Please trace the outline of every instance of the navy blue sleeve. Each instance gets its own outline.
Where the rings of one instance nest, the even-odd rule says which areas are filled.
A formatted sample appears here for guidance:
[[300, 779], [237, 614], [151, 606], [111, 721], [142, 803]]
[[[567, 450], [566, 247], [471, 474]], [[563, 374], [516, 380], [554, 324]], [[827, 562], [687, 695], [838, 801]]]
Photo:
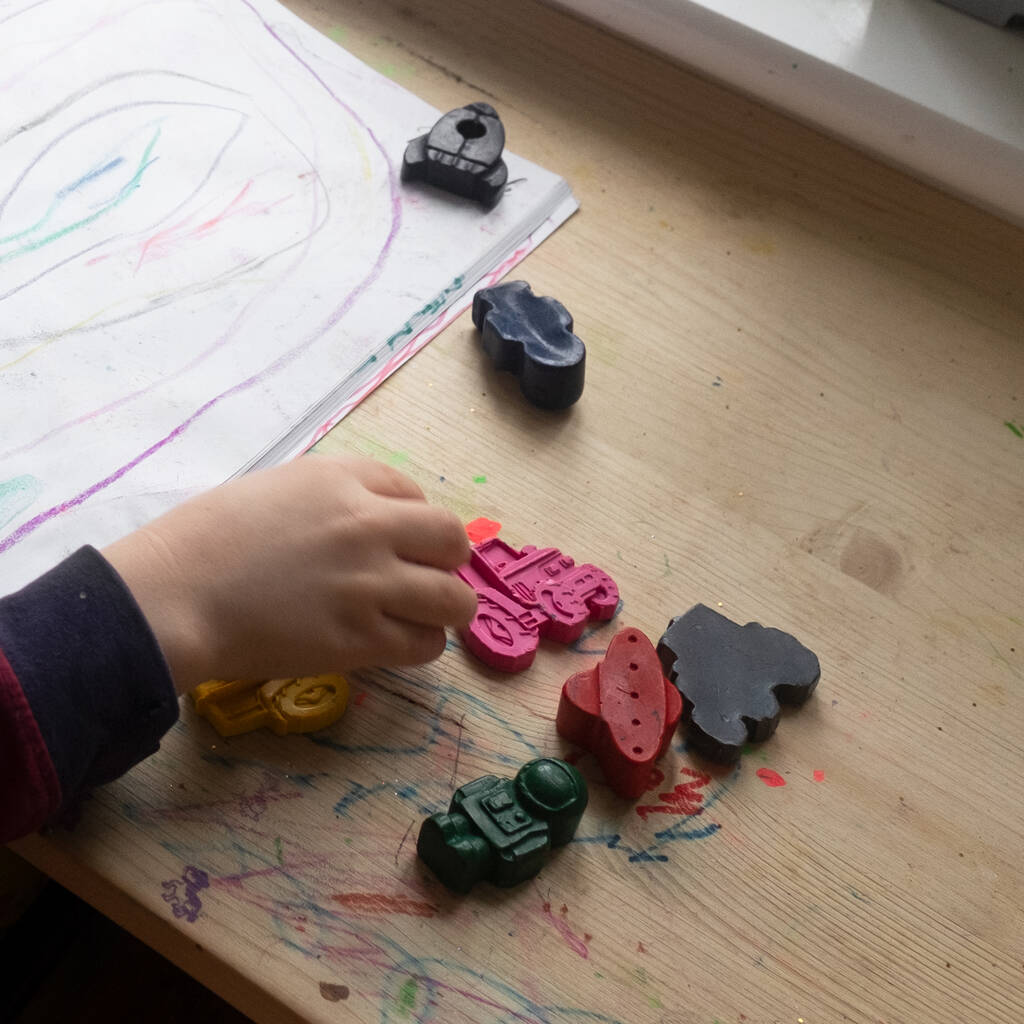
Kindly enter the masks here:
[[84, 547], [20, 591], [0, 600], [0, 647], [20, 683], [56, 771], [65, 809], [91, 787], [113, 780], [159, 748], [159, 740], [178, 718], [178, 704], [170, 673], [153, 632], [121, 577], [94, 547]]

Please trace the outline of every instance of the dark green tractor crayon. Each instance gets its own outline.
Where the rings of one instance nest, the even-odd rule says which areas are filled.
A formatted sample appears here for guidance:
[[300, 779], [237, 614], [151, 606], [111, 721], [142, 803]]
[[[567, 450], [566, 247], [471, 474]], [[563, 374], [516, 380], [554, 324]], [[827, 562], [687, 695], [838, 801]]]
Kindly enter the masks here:
[[422, 823], [417, 845], [418, 854], [449, 889], [467, 893], [477, 881], [485, 880], [501, 887], [510, 887], [535, 876], [545, 863], [549, 849], [567, 844], [573, 837], [589, 799], [584, 777], [572, 765], [554, 758], [541, 758], [525, 764], [513, 779], [484, 776], [455, 791], [447, 813], [433, 814]]

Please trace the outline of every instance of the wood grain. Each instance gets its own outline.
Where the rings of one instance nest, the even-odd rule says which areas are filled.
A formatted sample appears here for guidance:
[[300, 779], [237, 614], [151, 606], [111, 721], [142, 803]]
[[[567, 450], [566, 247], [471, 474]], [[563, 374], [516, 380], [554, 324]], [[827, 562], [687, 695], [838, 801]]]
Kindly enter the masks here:
[[[480, 355], [468, 316], [461, 318], [333, 432], [320, 448], [364, 452], [398, 465], [463, 518], [497, 518], [509, 542], [551, 544], [613, 573], [625, 600], [617, 625], [635, 624], [657, 639], [669, 618], [701, 600], [740, 622], [755, 619], [790, 631], [819, 655], [824, 675], [816, 696], [734, 771], [710, 775], [677, 746], [662, 765], [666, 779], [641, 802], [678, 811], [644, 813], [610, 795], [590, 758], [581, 760], [593, 797], [579, 837], [530, 885], [451, 898], [414, 859], [414, 839], [422, 814], [443, 807], [455, 785], [540, 754], [566, 753], [553, 728], [560, 682], [597, 656], [547, 646], [522, 678], [497, 678], [456, 647], [422, 670], [359, 674], [350, 712], [319, 740], [256, 735], [223, 741], [187, 708], [158, 755], [95, 797], [76, 831], [23, 841], [17, 849], [260, 1021], [690, 1022], [1017, 1022], [1024, 1018], [1022, 827], [1024, 442], [1007, 423], [1024, 427], [1024, 233], [584, 23], [532, 2], [292, 0], [299, 15], [442, 110], [484, 97], [500, 110], [512, 149], [567, 176], [583, 208], [516, 272], [569, 307], [589, 351], [584, 399], [565, 415], [538, 413]], [[172, 917], [161, 883], [179, 879], [188, 864], [209, 876], [195, 923]], [[600, 652], [616, 626], [589, 635], [580, 649]], [[780, 772], [787, 785], [769, 789], [755, 775], [760, 766]]]

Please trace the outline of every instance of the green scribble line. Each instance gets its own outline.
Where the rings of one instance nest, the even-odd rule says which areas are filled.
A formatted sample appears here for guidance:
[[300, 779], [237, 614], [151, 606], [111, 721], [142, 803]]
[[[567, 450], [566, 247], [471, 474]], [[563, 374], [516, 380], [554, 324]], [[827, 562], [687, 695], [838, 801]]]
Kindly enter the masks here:
[[[70, 233], [88, 225], [117, 207], [139, 187], [145, 170], [158, 158], [150, 159], [150, 155], [161, 134], [161, 129], [158, 125], [153, 137], [142, 154], [136, 173], [121, 189], [114, 200], [91, 215], [33, 242], [28, 242], [4, 255], [0, 255], [0, 264], [37, 250], [64, 237]], [[48, 220], [60, 199], [58, 198], [39, 224], [28, 230], [33, 231]]]
[[39, 231], [50, 219], [69, 194], [77, 190], [82, 185], [99, 177], [123, 163], [123, 158], [110, 161], [104, 166], [93, 170], [83, 175], [76, 181], [58, 191], [45, 214], [34, 224], [20, 231], [10, 235], [0, 237], [0, 244], [6, 244], [20, 239]]
[[396, 1000], [400, 1014], [404, 1017], [409, 1017], [415, 1006], [418, 986], [416, 979], [409, 977], [401, 988], [398, 999]]
[[387, 339], [386, 343], [387, 347], [392, 348], [398, 339], [413, 333], [413, 324], [422, 317], [434, 314], [443, 309], [451, 295], [461, 290], [463, 282], [463, 276], [457, 276], [445, 289], [407, 320], [404, 325]]
[[487, 482], [487, 476], [482, 474], [473, 477], [473, 482], [477, 484], [482, 484]]
[[[451, 296], [462, 289], [464, 279], [461, 275], [456, 277], [433, 299], [406, 320], [403, 326], [386, 339], [384, 347], [393, 350], [400, 339], [408, 339], [424, 328], [420, 319], [437, 313], [445, 308]], [[366, 358], [355, 372], [359, 373], [377, 361], [378, 357], [374, 354]]]
[[49, 208], [37, 222], [29, 227], [19, 232], [6, 236], [0, 237], [0, 244], [7, 244], [18, 240], [37, 231], [43, 227], [63, 201], [65, 197], [63, 189], [53, 200]]
[[1004, 421], [1004, 425], [1010, 429], [1018, 438], [1024, 439], [1024, 431], [1014, 423], [1010, 421]]
[[279, 865], [283, 864], [282, 841], [281, 836], [275, 838], [275, 847], [276, 857]]
[[0, 528], [32, 504], [44, 488], [40, 480], [29, 474], [25, 474], [0, 482]]

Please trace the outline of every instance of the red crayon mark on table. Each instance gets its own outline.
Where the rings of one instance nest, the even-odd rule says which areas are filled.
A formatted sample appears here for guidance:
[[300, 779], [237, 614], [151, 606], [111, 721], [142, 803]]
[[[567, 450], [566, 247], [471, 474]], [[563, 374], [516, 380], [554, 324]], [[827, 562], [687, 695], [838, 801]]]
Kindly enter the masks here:
[[431, 917], [435, 915], [437, 908], [431, 904], [402, 896], [393, 896], [377, 893], [360, 893], [333, 893], [330, 898], [348, 910], [360, 915], [373, 916], [381, 914], [396, 914], [423, 917]]
[[771, 769], [765, 768], [757, 769], [756, 775], [768, 786], [774, 788], [786, 785], [786, 780], [778, 773]]
[[497, 536], [500, 531], [502, 523], [481, 517], [474, 520], [466, 525], [466, 531], [469, 539], [474, 545]]
[[824, 770], [817, 769], [813, 771], [813, 778], [815, 782], [821, 782], [825, 781], [825, 774]]
[[355, 695], [354, 701], [355, 706], [362, 706], [367, 696], [367, 692], [363, 691]]
[[711, 776], [688, 767], [683, 767], [679, 773], [690, 777], [691, 781], [676, 785], [672, 791], [658, 794], [661, 804], [637, 806], [636, 812], [644, 821], [652, 814], [670, 814], [693, 816], [703, 813], [704, 793], [700, 791], [712, 782]]
[[346, 1000], [349, 996], [350, 992], [348, 986], [335, 984], [326, 982], [319, 982], [319, 989], [321, 996], [328, 1001], [335, 1002]]
[[226, 799], [211, 802], [176, 805], [160, 808], [133, 808], [132, 819], [139, 822], [174, 821], [213, 822], [226, 822], [238, 815], [257, 823], [270, 805], [279, 801], [300, 799], [304, 796], [301, 792], [281, 790], [281, 781], [268, 776], [258, 789], [250, 793], [242, 793]]
[[562, 936], [568, 946], [581, 957], [585, 959], [589, 959], [589, 949], [587, 944], [593, 937], [585, 933], [582, 938], [573, 932], [567, 921], [563, 919], [568, 912], [567, 906], [563, 905], [561, 909], [562, 917], [556, 917], [552, 912], [550, 902], [544, 902], [542, 908], [545, 916]]
[[639, 941], [637, 947], [637, 952], [646, 953], [647, 951], [643, 943]]

